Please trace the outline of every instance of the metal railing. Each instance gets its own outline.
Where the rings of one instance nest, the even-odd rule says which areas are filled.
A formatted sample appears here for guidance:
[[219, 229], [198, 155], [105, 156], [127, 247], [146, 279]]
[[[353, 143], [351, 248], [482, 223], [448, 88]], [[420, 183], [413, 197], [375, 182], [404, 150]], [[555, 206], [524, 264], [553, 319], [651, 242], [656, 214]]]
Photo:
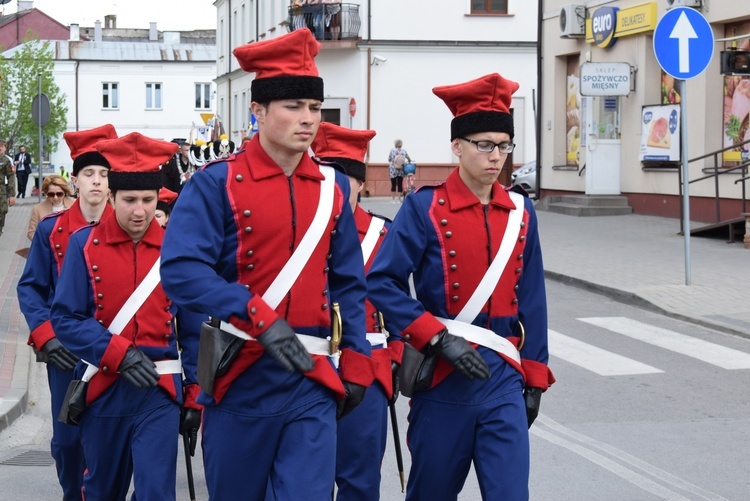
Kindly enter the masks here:
[[[741, 163], [733, 167], [727, 168], [719, 167], [720, 154], [726, 151], [732, 150], [750, 143], [750, 139], [730, 146], [688, 160], [688, 164], [711, 157], [713, 157], [713, 167], [704, 168], [704, 171], [708, 169], [713, 169], [713, 173], [688, 181], [688, 184], [714, 178], [715, 217], [716, 223], [721, 222], [721, 209], [719, 187], [719, 176], [740, 171], [743, 177], [734, 181], [734, 184], [742, 183], [742, 213], [747, 212], [746, 182], [750, 179], [748, 175], [748, 169], [750, 166], [750, 160]], [[678, 175], [679, 195], [681, 199], [683, 194], [682, 185], [682, 169], [678, 167]], [[684, 231], [683, 222], [684, 214], [683, 205], [680, 203], [680, 233]]]
[[359, 14], [359, 4], [335, 3], [333, 4], [321, 4], [297, 6], [293, 5], [288, 8], [287, 28], [290, 32], [298, 29], [308, 27], [318, 41], [330, 41], [352, 39], [358, 39], [361, 26], [361, 20]]

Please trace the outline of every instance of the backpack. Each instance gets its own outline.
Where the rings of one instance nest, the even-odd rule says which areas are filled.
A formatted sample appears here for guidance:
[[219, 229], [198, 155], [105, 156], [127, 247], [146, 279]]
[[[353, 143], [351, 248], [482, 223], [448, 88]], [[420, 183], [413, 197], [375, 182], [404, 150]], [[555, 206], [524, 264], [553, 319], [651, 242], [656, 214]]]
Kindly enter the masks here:
[[394, 165], [396, 169], [403, 169], [403, 166], [405, 162], [405, 158], [403, 154], [399, 153], [395, 156], [394, 161]]

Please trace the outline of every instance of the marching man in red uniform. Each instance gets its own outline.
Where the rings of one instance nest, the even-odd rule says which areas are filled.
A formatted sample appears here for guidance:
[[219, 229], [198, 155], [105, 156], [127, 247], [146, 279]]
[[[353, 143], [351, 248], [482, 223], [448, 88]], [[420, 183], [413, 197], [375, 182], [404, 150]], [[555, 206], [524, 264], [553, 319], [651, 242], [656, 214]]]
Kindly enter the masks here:
[[85, 464], [82, 447], [77, 428], [57, 420], [68, 387], [73, 378], [73, 372], [78, 360], [56, 337], [50, 321], [50, 309], [71, 234], [80, 228], [107, 218], [113, 211], [108, 201], [109, 191], [108, 184], [109, 162], [94, 148], [98, 141], [117, 138], [114, 127], [108, 124], [88, 131], [67, 132], [63, 136], [70, 149], [73, 162], [73, 180], [78, 192], [78, 198], [69, 209], [45, 217], [38, 225], [34, 235], [25, 267], [17, 288], [20, 307], [30, 328], [29, 345], [39, 352], [47, 363], [48, 382], [50, 387], [53, 430], [51, 449], [65, 500], [81, 499], [81, 489]]
[[317, 165], [307, 153], [320, 124], [323, 84], [313, 60], [321, 46], [305, 28], [279, 37], [238, 47], [233, 52], [244, 71], [256, 73], [251, 88], [251, 110], [257, 118], [259, 131], [244, 149], [196, 172], [181, 192], [166, 231], [161, 272], [165, 289], [178, 305], [213, 316], [214, 328], [202, 331], [198, 378], [202, 391], [199, 402], [204, 404], [202, 442], [206, 480], [211, 500], [251, 499], [308, 500], [330, 499], [334, 486], [337, 417], [344, 416], [360, 403], [374, 377], [374, 365], [365, 333], [365, 284], [362, 254], [349, 201], [350, 188], [346, 176], [330, 167]]
[[[135, 132], [121, 138], [97, 142], [96, 149], [110, 163], [109, 184], [114, 204], [114, 215], [98, 224], [81, 229], [71, 237], [52, 308], [52, 326], [65, 346], [84, 361], [77, 366], [76, 375], [88, 382], [85, 393], [86, 406], [78, 420], [87, 466], [83, 481], [84, 498], [88, 500], [124, 500], [133, 476], [135, 499], [175, 499], [177, 433], [180, 428], [180, 404], [183, 397], [182, 370], [173, 329], [173, 306], [159, 283], [159, 259], [164, 231], [154, 219], [158, 193], [162, 181], [159, 166], [175, 152], [176, 144], [150, 139]], [[185, 365], [186, 375], [195, 370]], [[182, 339], [182, 348], [186, 348], [187, 339]], [[188, 396], [198, 392], [185, 390]]]
[[[412, 457], [406, 500], [456, 500], [473, 460], [484, 500], [528, 500], [529, 454], [528, 429], [538, 414], [541, 395], [555, 380], [547, 366], [547, 315], [543, 268], [536, 216], [531, 200], [496, 182], [508, 154], [513, 150], [513, 119], [508, 110], [518, 85], [494, 73], [463, 84], [435, 87], [432, 91], [445, 102], [455, 117], [451, 124], [451, 147], [460, 164], [441, 185], [422, 187], [406, 198], [385, 239], [368, 275], [369, 298], [397, 328], [405, 341], [428, 357], [418, 373], [417, 382], [401, 377], [401, 387], [411, 386], [412, 397], [407, 440]], [[403, 353], [402, 375], [409, 373], [411, 356]], [[409, 275], [413, 275], [416, 299], [409, 295]]]
[[[366, 334], [372, 349], [372, 356], [378, 363], [375, 381], [368, 389], [364, 400], [353, 412], [338, 422], [336, 460], [336, 483], [338, 487], [336, 499], [341, 500], [376, 500], [380, 498], [381, 465], [386, 446], [387, 430], [388, 402], [393, 396], [392, 359], [399, 363], [403, 345], [401, 340], [391, 342], [381, 324], [381, 318], [371, 303], [366, 301]], [[391, 222], [364, 210], [358, 203], [358, 196], [364, 187], [366, 167], [364, 159], [370, 141], [377, 133], [371, 130], [353, 130], [323, 121], [311, 146], [316, 158], [325, 164], [332, 165], [348, 175], [350, 186], [349, 204], [354, 214], [366, 271], [370, 267]]]

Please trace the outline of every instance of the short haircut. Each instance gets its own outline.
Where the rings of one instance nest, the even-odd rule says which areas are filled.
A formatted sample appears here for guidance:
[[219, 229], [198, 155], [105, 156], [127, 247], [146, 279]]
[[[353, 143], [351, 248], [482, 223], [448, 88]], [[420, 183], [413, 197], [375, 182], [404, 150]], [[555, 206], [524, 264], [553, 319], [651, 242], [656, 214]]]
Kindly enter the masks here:
[[395, 147], [397, 148], [401, 148], [403, 145], [403, 141], [400, 139], [396, 139], [394, 143]]
[[45, 177], [42, 183], [42, 193], [46, 195], [49, 188], [53, 184], [58, 187], [62, 189], [66, 196], [70, 196], [71, 192], [68, 184], [66, 180], [61, 176], [55, 174], [53, 175], [49, 175]]

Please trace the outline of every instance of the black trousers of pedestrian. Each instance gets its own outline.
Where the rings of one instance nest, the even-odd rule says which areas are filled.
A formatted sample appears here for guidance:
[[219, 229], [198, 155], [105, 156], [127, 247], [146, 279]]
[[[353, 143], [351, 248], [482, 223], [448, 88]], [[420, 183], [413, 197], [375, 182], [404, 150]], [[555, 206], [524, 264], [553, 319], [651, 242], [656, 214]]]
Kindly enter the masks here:
[[18, 196], [21, 198], [25, 198], [25, 197], [29, 175], [29, 172], [26, 170], [21, 171], [17, 170], [16, 174], [18, 185]]

